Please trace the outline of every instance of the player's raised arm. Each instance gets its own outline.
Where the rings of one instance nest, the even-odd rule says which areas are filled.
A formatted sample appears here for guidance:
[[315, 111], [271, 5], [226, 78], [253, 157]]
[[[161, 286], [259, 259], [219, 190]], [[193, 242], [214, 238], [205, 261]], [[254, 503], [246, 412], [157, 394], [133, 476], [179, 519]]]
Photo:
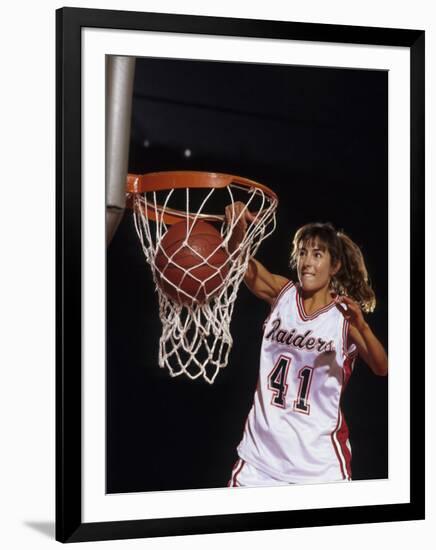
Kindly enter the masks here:
[[346, 296], [342, 296], [336, 305], [341, 312], [350, 324], [350, 337], [357, 347], [359, 353], [365, 362], [376, 375], [385, 376], [388, 374], [388, 360], [386, 352], [382, 344], [374, 334], [363, 316], [360, 306], [350, 298]]
[[[258, 261], [252, 258], [249, 261], [246, 273], [245, 272], [244, 281], [251, 292], [261, 299], [266, 301], [270, 304], [272, 304], [282, 288], [290, 280], [285, 277], [271, 273]], [[255, 216], [246, 209], [244, 203], [240, 202], [236, 202], [232, 205], [228, 205], [225, 210], [226, 220], [229, 224], [235, 219], [240, 218], [234, 227], [232, 233], [229, 243], [229, 251], [234, 252], [244, 237], [248, 222], [254, 221]]]

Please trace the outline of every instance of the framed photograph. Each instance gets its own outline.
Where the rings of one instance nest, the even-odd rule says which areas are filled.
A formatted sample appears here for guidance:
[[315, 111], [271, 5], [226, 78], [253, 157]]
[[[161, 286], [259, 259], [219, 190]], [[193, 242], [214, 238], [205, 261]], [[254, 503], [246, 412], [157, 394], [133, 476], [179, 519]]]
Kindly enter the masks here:
[[64, 8], [57, 11], [57, 444], [56, 539], [71, 542], [424, 519], [424, 299], [416, 300], [417, 274], [424, 262], [424, 31], [115, 11]]

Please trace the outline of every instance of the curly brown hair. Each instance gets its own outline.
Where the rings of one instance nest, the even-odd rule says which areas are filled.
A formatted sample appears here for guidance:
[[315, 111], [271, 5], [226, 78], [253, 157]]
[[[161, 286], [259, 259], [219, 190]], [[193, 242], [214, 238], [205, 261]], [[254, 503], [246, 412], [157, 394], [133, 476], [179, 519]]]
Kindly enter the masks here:
[[332, 265], [337, 265], [340, 261], [340, 268], [331, 281], [331, 289], [339, 295], [346, 295], [358, 302], [364, 312], [373, 312], [376, 304], [376, 297], [369, 281], [368, 274], [362, 253], [358, 245], [348, 236], [344, 233], [336, 230], [331, 223], [309, 223], [298, 229], [293, 239], [290, 260], [290, 267], [296, 269], [299, 248], [301, 244], [317, 242], [321, 247], [325, 247], [330, 253]]

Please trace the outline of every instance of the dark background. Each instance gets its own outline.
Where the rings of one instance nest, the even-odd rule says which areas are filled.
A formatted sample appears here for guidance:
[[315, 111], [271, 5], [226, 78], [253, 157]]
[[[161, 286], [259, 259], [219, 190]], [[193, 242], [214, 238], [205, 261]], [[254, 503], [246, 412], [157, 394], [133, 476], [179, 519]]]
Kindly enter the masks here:
[[[271, 187], [279, 195], [278, 228], [261, 246], [256, 257], [275, 273], [289, 276], [288, 261], [291, 238], [300, 225], [313, 221], [331, 222], [349, 234], [362, 248], [378, 301], [375, 313], [367, 316], [372, 328], [387, 349], [388, 272], [387, 268], [388, 220], [387, 149], [387, 72], [363, 70], [153, 59], [137, 59], [129, 163], [129, 171], [139, 173], [163, 170], [201, 170], [231, 173], [253, 179]], [[107, 489], [108, 493], [221, 487], [227, 484], [257, 381], [262, 324], [270, 308], [241, 285], [231, 326], [234, 343], [228, 367], [220, 372], [213, 386], [201, 379], [171, 378], [166, 370], [158, 368], [158, 341], [160, 334], [157, 294], [133, 224], [132, 213], [127, 211], [107, 253]], [[349, 427], [353, 456], [352, 467], [354, 480], [387, 478], [387, 378], [375, 377], [364, 363], [358, 361], [343, 398], [343, 409]]]

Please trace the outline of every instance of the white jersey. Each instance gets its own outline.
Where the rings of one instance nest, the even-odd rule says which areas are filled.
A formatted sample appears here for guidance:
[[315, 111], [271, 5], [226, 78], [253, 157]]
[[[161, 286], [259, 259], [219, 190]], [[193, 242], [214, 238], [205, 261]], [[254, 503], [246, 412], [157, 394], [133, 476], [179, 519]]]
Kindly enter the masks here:
[[348, 439], [348, 429], [340, 408], [341, 396], [351, 374], [357, 352], [354, 344], [347, 350], [347, 339], [349, 324], [333, 302], [310, 315], [305, 313], [299, 285], [289, 282], [282, 290], [272, 306], [270, 314], [265, 322], [261, 349], [259, 378], [252, 408], [247, 419], [242, 440], [238, 447], [238, 454], [242, 459], [277, 479], [292, 483], [345, 480], [351, 478], [351, 449]]

